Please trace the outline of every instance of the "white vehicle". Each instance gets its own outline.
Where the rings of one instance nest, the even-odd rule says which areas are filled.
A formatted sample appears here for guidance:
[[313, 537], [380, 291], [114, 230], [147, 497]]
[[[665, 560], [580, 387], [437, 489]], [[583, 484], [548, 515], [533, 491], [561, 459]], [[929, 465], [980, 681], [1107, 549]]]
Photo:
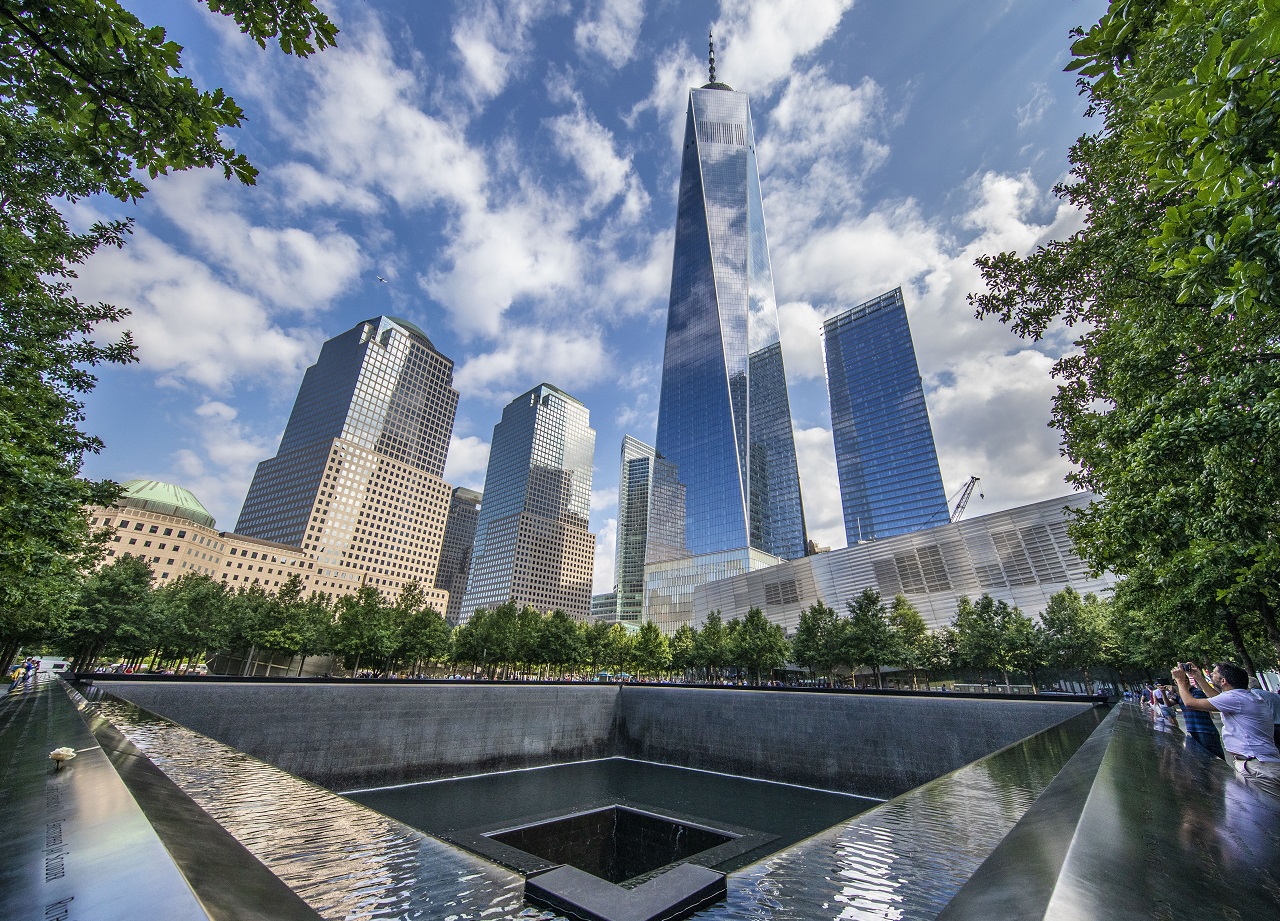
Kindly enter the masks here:
[[71, 670], [71, 664], [65, 660], [51, 657], [41, 657], [39, 660], [39, 670], [50, 672], [54, 674], [61, 675], [70, 674]]

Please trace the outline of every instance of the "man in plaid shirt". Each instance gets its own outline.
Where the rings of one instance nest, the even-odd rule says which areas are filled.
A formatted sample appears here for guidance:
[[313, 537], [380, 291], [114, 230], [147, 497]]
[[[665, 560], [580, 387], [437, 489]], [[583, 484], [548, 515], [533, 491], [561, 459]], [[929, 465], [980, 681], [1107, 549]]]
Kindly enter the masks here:
[[[1190, 708], [1179, 699], [1179, 705], [1188, 737], [1218, 758], [1226, 760], [1218, 730], [1209, 713]], [[1207, 699], [1207, 695], [1199, 688], [1194, 678], [1189, 674], [1189, 691], [1194, 699]]]

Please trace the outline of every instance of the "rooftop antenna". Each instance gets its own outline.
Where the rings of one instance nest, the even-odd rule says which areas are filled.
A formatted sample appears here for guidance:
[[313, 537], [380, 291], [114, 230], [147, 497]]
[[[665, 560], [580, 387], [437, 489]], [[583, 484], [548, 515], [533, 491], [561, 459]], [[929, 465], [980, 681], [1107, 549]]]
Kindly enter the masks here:
[[709, 32], [709, 83], [716, 83], [715, 70], [714, 39], [713, 32]]

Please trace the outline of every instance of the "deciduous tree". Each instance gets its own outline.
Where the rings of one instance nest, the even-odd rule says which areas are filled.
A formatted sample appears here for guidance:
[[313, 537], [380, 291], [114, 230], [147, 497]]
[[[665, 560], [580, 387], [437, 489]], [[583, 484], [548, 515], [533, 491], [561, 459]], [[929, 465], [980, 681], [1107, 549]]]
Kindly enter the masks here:
[[1178, 0], [1149, 4], [1113, 1], [1105, 16], [1072, 46], [1092, 115], [1102, 118], [1101, 130], [1080, 138], [1071, 150], [1072, 178], [1054, 191], [1082, 211], [1083, 230], [1022, 256], [1007, 253], [978, 260], [988, 291], [970, 297], [980, 316], [997, 316], [1022, 336], [1039, 339], [1061, 322], [1080, 332], [1075, 349], [1054, 368], [1062, 382], [1051, 416], [1075, 469], [1068, 479], [1099, 498], [1075, 517], [1071, 532], [1083, 557], [1093, 564], [1182, 596], [1198, 595], [1197, 609], [1221, 603], [1214, 614], [1238, 634], [1243, 617], [1258, 616], [1273, 645], [1270, 659], [1280, 653], [1280, 295], [1276, 238], [1280, 223], [1280, 164], [1275, 155], [1275, 128], [1280, 115], [1280, 8], [1271, 0]]

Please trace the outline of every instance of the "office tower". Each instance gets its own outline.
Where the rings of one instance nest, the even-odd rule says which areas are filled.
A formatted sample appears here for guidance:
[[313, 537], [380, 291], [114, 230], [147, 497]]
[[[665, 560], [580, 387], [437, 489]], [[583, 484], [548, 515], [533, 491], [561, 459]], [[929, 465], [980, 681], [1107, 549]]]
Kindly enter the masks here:
[[438, 352], [420, 328], [401, 319], [380, 315], [324, 343], [317, 363], [307, 370], [276, 455], [258, 464], [235, 530], [240, 534], [304, 548], [316, 559], [315, 588], [332, 595], [347, 594], [366, 582], [393, 598], [404, 584], [416, 580], [423, 585], [428, 602], [444, 611], [448, 596], [434, 587], [441, 542], [450, 503], [450, 488], [441, 479], [458, 397], [452, 386], [452, 361]]
[[684, 487], [679, 483], [675, 467], [657, 454], [653, 448], [628, 435], [622, 441], [615, 568], [616, 620], [628, 622], [640, 621], [643, 612], [645, 565], [686, 557], [684, 534]]
[[750, 548], [788, 559], [805, 555], [806, 536], [790, 410], [779, 342], [777, 311], [765, 230], [748, 97], [715, 80], [713, 58], [710, 83], [689, 93], [656, 445], [657, 451], [675, 465], [686, 490], [686, 537], [689, 556]]
[[449, 592], [449, 604], [445, 613], [447, 621], [454, 626], [458, 623], [462, 609], [462, 603], [470, 570], [472, 553], [482, 496], [480, 492], [463, 487], [455, 487], [453, 491], [443, 538], [435, 587]]
[[589, 412], [579, 401], [555, 387], [544, 383], [510, 402], [494, 429], [469, 578], [460, 619], [465, 623], [478, 608], [492, 609], [508, 601], [546, 611], [560, 609], [581, 620], [590, 614], [595, 544], [595, 536], [588, 532], [595, 432], [589, 425]]
[[832, 424], [847, 543], [851, 546], [859, 542], [899, 535], [949, 522], [948, 508], [902, 294], [900, 287], [824, 322], [825, 351]]

